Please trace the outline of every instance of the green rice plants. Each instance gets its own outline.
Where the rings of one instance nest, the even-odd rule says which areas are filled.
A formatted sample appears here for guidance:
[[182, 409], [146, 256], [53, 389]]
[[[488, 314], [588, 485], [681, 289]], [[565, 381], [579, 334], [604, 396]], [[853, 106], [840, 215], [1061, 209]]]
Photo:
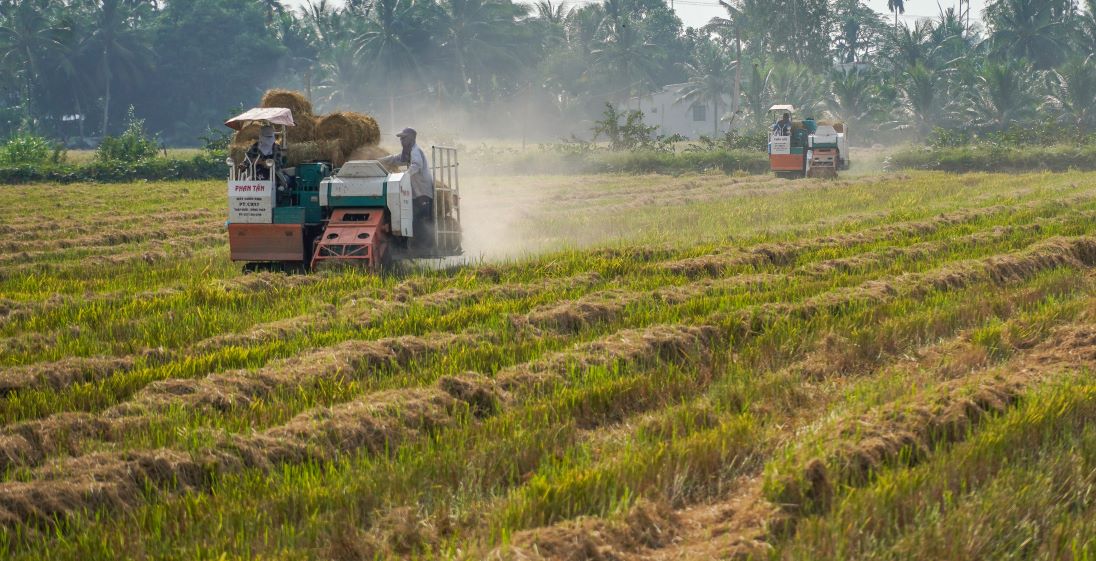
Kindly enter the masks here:
[[[765, 176], [631, 174], [479, 177], [469, 183], [465, 207], [522, 217], [498, 223], [470, 219], [470, 249], [484, 258], [452, 267], [415, 266], [379, 276], [348, 269], [304, 275], [244, 274], [228, 260], [223, 231], [222, 181], [10, 186], [13, 204], [0, 210], [0, 463], [0, 554], [6, 559], [204, 558], [480, 558], [567, 555], [566, 543], [592, 547], [605, 556], [702, 556], [704, 551], [816, 558], [944, 558], [1030, 550], [1045, 557], [1090, 551], [1088, 378], [1092, 365], [1096, 195], [1090, 172], [1013, 174], [906, 171], [872, 177], [790, 182]], [[991, 512], [1025, 529], [1026, 544], [992, 524]], [[958, 528], [986, 540], [961, 543]]]

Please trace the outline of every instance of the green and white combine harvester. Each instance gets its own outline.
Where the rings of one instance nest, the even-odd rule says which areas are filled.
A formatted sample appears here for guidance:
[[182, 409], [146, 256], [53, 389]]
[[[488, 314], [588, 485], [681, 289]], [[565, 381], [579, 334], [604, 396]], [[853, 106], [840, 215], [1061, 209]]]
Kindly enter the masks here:
[[[433, 236], [425, 240], [414, 232], [411, 181], [404, 172], [390, 173], [376, 160], [349, 161], [335, 169], [330, 161], [310, 161], [283, 168], [273, 159], [253, 159], [245, 156], [240, 163], [229, 158], [228, 196], [229, 216], [227, 225], [231, 260], [245, 263], [245, 269], [311, 270], [325, 263], [335, 262], [353, 264], [375, 271], [395, 260], [454, 257], [462, 254], [457, 149], [433, 145], [431, 164], [435, 184]], [[227, 121], [226, 126], [238, 130], [252, 123], [274, 126], [283, 143], [287, 141], [286, 128], [294, 125], [291, 110], [282, 108], [254, 108]]]
[[[812, 177], [833, 178], [837, 176], [837, 171], [848, 169], [851, 163], [849, 154], [846, 124], [838, 122], [834, 123], [818, 122], [809, 117], [801, 121], [793, 120], [787, 135], [775, 130], [770, 133], [768, 148], [771, 169], [778, 177], [793, 178]], [[777, 118], [786, 113], [794, 117], [795, 109], [792, 105], [773, 105], [770, 109], [770, 114]]]

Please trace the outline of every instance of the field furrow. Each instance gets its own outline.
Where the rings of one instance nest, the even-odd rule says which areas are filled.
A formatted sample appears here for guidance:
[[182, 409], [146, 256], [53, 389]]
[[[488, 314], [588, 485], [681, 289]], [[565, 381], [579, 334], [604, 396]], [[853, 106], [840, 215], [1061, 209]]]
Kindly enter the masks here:
[[[242, 558], [419, 559], [557, 559], [872, 558], [998, 556], [1010, 546], [1059, 557], [1071, 542], [1082, 551], [1096, 505], [1086, 492], [1096, 461], [1091, 373], [1096, 366], [1096, 177], [1080, 173], [1026, 175], [912, 173], [829, 181], [785, 181], [762, 176], [485, 178], [465, 196], [467, 248], [482, 259], [436, 267], [405, 266], [378, 276], [340, 268], [312, 274], [244, 274], [226, 258], [222, 182], [150, 184], [132, 195], [122, 186], [67, 185], [66, 206], [49, 205], [51, 188], [21, 189], [18, 208], [0, 211], [0, 557], [14, 559], [204, 558], [209, 551]], [[1023, 528], [1026, 546], [985, 521], [997, 509]], [[958, 540], [959, 528], [987, 538], [947, 550], [937, 540]], [[1005, 506], [1008, 496], [1047, 519], [1032, 520]], [[1054, 481], [1050, 494], [1031, 486]]]

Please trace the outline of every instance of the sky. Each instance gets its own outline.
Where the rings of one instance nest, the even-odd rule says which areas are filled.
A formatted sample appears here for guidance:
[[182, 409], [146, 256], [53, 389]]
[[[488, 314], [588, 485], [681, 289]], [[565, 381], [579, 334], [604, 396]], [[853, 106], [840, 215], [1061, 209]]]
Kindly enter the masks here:
[[[719, 5], [717, 0], [672, 0], [675, 11], [686, 26], [697, 27], [704, 25], [713, 17], [725, 15], [725, 10]], [[911, 21], [924, 17], [935, 17], [939, 12], [940, 5], [945, 8], [958, 5], [958, 0], [905, 0], [906, 13], [899, 18]], [[972, 0], [972, 20], [980, 19], [981, 13], [987, 0]], [[887, 0], [866, 0], [867, 4], [876, 10], [890, 15], [887, 9]], [[599, 0], [566, 0], [567, 5], [573, 5], [591, 3]], [[304, 4], [306, 0], [285, 0], [284, 3], [291, 6], [299, 6]], [[520, 2], [524, 0], [515, 0]]]

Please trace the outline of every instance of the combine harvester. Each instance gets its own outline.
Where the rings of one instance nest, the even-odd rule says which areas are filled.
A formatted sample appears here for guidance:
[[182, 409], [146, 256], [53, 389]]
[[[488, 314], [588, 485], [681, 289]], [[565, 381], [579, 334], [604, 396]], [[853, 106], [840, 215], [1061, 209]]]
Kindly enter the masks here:
[[[281, 168], [275, 159], [229, 158], [228, 197], [229, 210], [228, 231], [231, 260], [245, 263], [245, 269], [310, 270], [329, 262], [353, 264], [375, 271], [392, 262], [404, 259], [453, 257], [462, 254], [459, 203], [459, 186], [457, 152], [454, 148], [433, 146], [431, 168], [435, 182], [433, 240], [415, 236], [412, 218], [412, 189], [409, 175], [402, 173], [391, 173], [377, 160], [350, 160], [335, 168], [330, 161], [311, 161]], [[288, 142], [287, 127], [294, 126], [293, 114], [288, 108], [254, 108], [227, 121], [226, 125], [238, 131], [253, 123], [274, 126], [284, 150]]]
[[[802, 121], [793, 121], [787, 136], [774, 129], [770, 134], [768, 149], [771, 169], [778, 177], [793, 178], [811, 177], [826, 178], [836, 178], [838, 170], [845, 170], [849, 168], [850, 162], [846, 133], [848, 128], [842, 123], [820, 124], [809, 118]], [[773, 105], [769, 111], [777, 116], [787, 113], [794, 116], [795, 108], [791, 105]]]

